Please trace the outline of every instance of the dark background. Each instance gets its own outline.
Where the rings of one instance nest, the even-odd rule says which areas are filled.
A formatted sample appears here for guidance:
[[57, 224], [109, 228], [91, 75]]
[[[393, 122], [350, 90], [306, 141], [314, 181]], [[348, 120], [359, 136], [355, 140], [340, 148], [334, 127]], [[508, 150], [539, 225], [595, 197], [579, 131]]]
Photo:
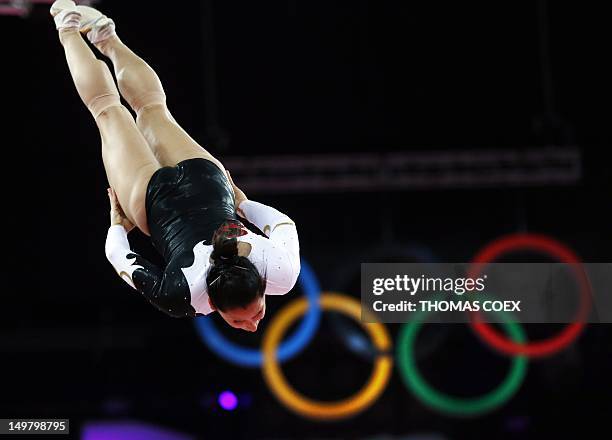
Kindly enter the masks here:
[[[299, 227], [302, 256], [312, 264], [324, 290], [340, 290], [357, 298], [358, 263], [381, 257], [372, 249], [425, 247], [440, 261], [467, 261], [485, 244], [503, 234], [521, 231], [545, 233], [572, 247], [586, 262], [609, 261], [610, 189], [610, 122], [609, 15], [599, 2], [490, 2], [294, 1], [262, 2], [221, 1], [168, 3], [103, 1], [97, 5], [116, 21], [119, 36], [154, 67], [163, 81], [174, 116], [192, 136], [223, 161], [237, 155], [385, 152], [577, 146], [582, 153], [582, 176], [576, 184], [462, 189], [277, 194], [246, 194], [291, 215]], [[385, 392], [370, 409], [346, 421], [317, 423], [290, 413], [272, 396], [258, 369], [244, 369], [217, 358], [199, 339], [190, 320], [172, 320], [151, 307], [115, 275], [103, 252], [108, 219], [106, 183], [96, 126], [75, 91], [46, 5], [35, 5], [28, 17], [0, 17], [2, 109], [3, 264], [0, 417], [70, 417], [74, 433], [91, 420], [142, 420], [202, 438], [351, 438], [436, 432], [449, 439], [494, 438], [556, 438], [600, 431], [601, 438], [611, 435], [604, 420], [612, 408], [612, 332], [609, 325], [590, 325], [575, 344], [551, 357], [530, 362], [527, 378], [515, 397], [499, 410], [478, 418], [452, 418], [425, 407], [405, 389], [396, 370]], [[442, 339], [419, 363], [425, 377], [446, 392], [469, 396], [488, 391], [504, 377], [509, 361], [486, 348], [464, 325], [425, 326], [421, 342]], [[285, 364], [284, 371], [296, 388], [314, 399], [336, 399], [353, 393], [367, 378], [372, 364], [345, 349], [327, 314], [317, 335], [301, 356]], [[217, 316], [213, 318], [231, 340], [257, 347], [273, 312], [302, 294], [297, 286], [288, 296], [269, 298], [270, 311], [261, 331], [251, 336], [225, 327]], [[243, 404], [237, 411], [224, 413], [213, 400], [225, 388], [240, 394]], [[555, 335], [561, 326], [528, 325], [530, 340]], [[132, 246], [145, 254], [153, 253], [145, 237], [131, 234]], [[546, 256], [531, 254], [525, 257], [549, 261]], [[394, 336], [399, 326], [388, 326]]]

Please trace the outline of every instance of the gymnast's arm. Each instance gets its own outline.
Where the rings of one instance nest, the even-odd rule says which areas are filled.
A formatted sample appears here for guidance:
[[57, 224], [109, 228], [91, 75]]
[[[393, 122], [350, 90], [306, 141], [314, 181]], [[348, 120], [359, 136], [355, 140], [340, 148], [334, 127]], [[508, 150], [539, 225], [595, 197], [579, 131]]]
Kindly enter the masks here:
[[238, 188], [233, 181], [230, 172], [226, 169], [226, 174], [234, 192], [236, 212], [241, 216], [256, 226], [267, 236], [268, 240], [259, 236], [254, 240], [261, 249], [266, 264], [265, 273], [267, 283], [265, 294], [282, 295], [290, 291], [297, 281], [300, 271], [299, 242], [296, 225], [288, 216], [269, 206], [248, 199], [243, 191]]
[[164, 271], [132, 251], [126, 234], [135, 227], [126, 216], [113, 189], [108, 187], [108, 193], [110, 204], [110, 221], [111, 225], [108, 231], [105, 247], [106, 256], [122, 279], [132, 287], [139, 291], [146, 299], [158, 309], [173, 317], [195, 316], [195, 311], [191, 304], [191, 298], [188, 283], [177, 261], [170, 262]]
[[300, 271], [299, 240], [296, 226], [291, 218], [272, 207], [248, 199], [242, 201], [237, 208], [237, 212], [260, 229], [267, 236], [268, 240], [262, 237], [258, 244], [262, 246], [266, 265], [266, 274], [267, 281], [266, 294], [282, 295], [290, 291], [296, 283]]
[[159, 310], [173, 317], [195, 317], [195, 311], [191, 304], [188, 284], [182, 271], [172, 263], [163, 271], [139, 255], [131, 251], [125, 228], [121, 224], [109, 226], [105, 248], [107, 258], [122, 279], [132, 287], [138, 291], [153, 305]]

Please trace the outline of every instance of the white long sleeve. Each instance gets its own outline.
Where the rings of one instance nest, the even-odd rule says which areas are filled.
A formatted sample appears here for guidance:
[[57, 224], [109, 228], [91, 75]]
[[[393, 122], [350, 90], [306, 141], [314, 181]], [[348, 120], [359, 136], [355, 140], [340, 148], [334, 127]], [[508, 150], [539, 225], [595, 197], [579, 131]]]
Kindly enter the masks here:
[[105, 246], [105, 253], [108, 260], [122, 279], [132, 287], [136, 288], [132, 279], [132, 275], [134, 271], [142, 266], [135, 264], [136, 260], [136, 255], [131, 251], [125, 228], [121, 225], [111, 225], [108, 230]]
[[297, 281], [300, 271], [299, 241], [296, 226], [291, 218], [272, 207], [250, 200], [246, 200], [240, 204], [239, 213], [256, 226], [267, 236], [269, 240], [254, 234], [249, 234], [250, 241], [252, 241], [252, 252], [249, 257], [262, 273], [265, 273], [267, 280], [266, 294], [282, 295], [290, 291]]
[[130, 249], [127, 233], [122, 225], [113, 225], [108, 229], [105, 251], [107, 258], [122, 279], [139, 292], [152, 304], [160, 310], [169, 315], [175, 317], [195, 316], [197, 312], [191, 303], [190, 290], [188, 284], [190, 280], [186, 279], [178, 262], [169, 262], [164, 271]]

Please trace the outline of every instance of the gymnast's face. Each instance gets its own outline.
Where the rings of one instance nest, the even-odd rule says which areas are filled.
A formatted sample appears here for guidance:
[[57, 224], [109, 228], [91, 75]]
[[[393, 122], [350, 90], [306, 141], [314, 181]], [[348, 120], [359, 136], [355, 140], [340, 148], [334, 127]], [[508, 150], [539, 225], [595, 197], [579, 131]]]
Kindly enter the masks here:
[[255, 332], [261, 319], [263, 319], [265, 312], [265, 295], [262, 296], [253, 301], [245, 308], [236, 308], [228, 310], [224, 312], [218, 310], [219, 313], [229, 325], [235, 328], [251, 332]]

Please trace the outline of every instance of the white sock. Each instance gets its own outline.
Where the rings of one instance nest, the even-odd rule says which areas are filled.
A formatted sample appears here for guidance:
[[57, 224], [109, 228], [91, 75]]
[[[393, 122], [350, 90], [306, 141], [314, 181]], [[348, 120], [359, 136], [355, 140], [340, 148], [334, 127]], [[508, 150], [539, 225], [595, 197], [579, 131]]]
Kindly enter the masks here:
[[54, 21], [56, 25], [56, 30], [67, 29], [74, 29], [78, 30], [80, 27], [80, 23], [81, 15], [78, 11], [66, 9], [60, 12], [54, 17]]
[[107, 39], [112, 36], [116, 35], [115, 29], [115, 25], [113, 20], [106, 17], [102, 17], [98, 20], [101, 25], [95, 24], [92, 28], [87, 34], [87, 38], [92, 44], [96, 44], [101, 42]]

